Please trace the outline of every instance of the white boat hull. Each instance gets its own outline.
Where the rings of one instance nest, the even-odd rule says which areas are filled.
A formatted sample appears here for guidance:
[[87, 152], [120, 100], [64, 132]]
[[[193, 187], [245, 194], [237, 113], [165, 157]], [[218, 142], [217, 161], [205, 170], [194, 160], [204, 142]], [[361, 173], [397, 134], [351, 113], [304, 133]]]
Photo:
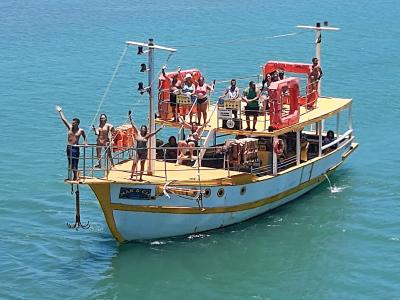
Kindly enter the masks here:
[[[325, 180], [324, 174], [337, 169], [352, 150], [350, 139], [335, 151], [329, 154], [311, 161], [290, 171], [285, 171], [276, 176], [243, 185], [202, 187], [211, 189], [211, 196], [203, 199], [201, 208], [196, 200], [174, 194], [169, 194], [170, 198], [165, 195], [153, 196], [151, 200], [121, 198], [121, 189], [132, 187], [151, 190], [152, 195], [155, 195], [155, 185], [148, 185], [110, 184], [110, 196], [112, 211], [112, 219], [110, 214], [105, 213], [107, 222], [114, 236], [120, 241], [126, 241], [161, 238], [196, 233], [226, 226], [247, 220], [291, 201], [306, 193], [321, 183]], [[224, 195], [220, 197], [216, 194], [220, 188], [224, 188]], [[246, 191], [241, 193], [244, 186]]]

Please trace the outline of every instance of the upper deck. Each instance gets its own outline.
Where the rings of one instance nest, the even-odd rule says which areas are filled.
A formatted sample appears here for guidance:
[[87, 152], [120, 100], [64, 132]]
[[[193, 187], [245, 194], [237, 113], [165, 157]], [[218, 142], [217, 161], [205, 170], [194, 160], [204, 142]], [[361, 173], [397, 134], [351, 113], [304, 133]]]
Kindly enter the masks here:
[[[240, 135], [250, 135], [266, 137], [272, 137], [281, 135], [286, 133], [300, 130], [306, 126], [320, 121], [330, 117], [347, 108], [351, 105], [352, 100], [345, 98], [319, 97], [315, 108], [310, 110], [304, 106], [300, 106], [300, 118], [298, 123], [284, 128], [272, 131], [268, 130], [270, 123], [270, 115], [262, 112], [258, 117], [256, 127], [256, 131], [249, 131], [242, 129], [228, 129], [222, 127], [221, 121], [218, 117], [216, 104], [210, 105], [208, 108], [208, 114], [210, 117], [208, 126], [204, 129], [209, 130], [215, 129], [217, 133]], [[181, 124], [178, 122], [167, 121], [159, 118], [155, 120], [157, 124], [162, 124], [166, 126], [180, 128]], [[242, 116], [240, 121], [244, 122], [245, 120], [244, 116]]]

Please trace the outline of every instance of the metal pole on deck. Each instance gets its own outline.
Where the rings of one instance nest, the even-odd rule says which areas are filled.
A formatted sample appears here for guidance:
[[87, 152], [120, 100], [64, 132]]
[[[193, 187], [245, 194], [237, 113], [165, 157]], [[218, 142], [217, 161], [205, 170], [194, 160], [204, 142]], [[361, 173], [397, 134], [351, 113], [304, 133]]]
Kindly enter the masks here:
[[[352, 130], [353, 129], [352, 120], [352, 104], [350, 103], [348, 110], [348, 126], [349, 130]], [[350, 136], [351, 138], [351, 133]]]
[[[321, 26], [321, 22], [317, 22], [315, 26], [309, 26], [301, 25], [295, 26], [298, 28], [315, 30], [316, 34], [316, 42], [315, 40], [316, 48], [315, 57], [318, 58], [320, 68], [321, 66], [321, 50], [322, 36], [322, 32], [323, 30], [332, 31], [337, 31], [341, 29], [339, 28], [333, 27], [329, 27], [327, 21], [323, 21], [323, 26]], [[321, 95], [321, 83], [319, 80], [318, 85], [318, 94]]]
[[322, 155], [322, 126], [321, 121], [317, 123], [318, 133], [318, 156], [321, 157]]
[[[278, 158], [276, 153], [274, 152], [276, 151], [272, 151], [273, 157], [273, 174], [274, 176], [277, 175], [278, 165]], [[273, 145], [275, 145], [276, 141], [277, 143], [278, 137], [274, 136], [273, 139]]]
[[339, 111], [336, 116], [336, 136], [337, 138], [341, 135], [339, 133], [340, 127], [340, 111]]
[[300, 131], [297, 131], [296, 134], [296, 165], [299, 165], [300, 163], [301, 147]]
[[[138, 55], [144, 54], [143, 47], [148, 48], [148, 70], [144, 64], [144, 68], [142, 72], [148, 71], [148, 77], [149, 85], [144, 89], [140, 82], [139, 87], [142, 93], [147, 90], [149, 93], [149, 114], [148, 118], [149, 122], [148, 131], [154, 133], [155, 129], [154, 99], [157, 99], [158, 82], [155, 77], [155, 66], [154, 59], [155, 49], [159, 50], [171, 52], [175, 52], [176, 49], [162, 46], [154, 44], [154, 39], [150, 38], [147, 43], [143, 43], [134, 41], [127, 41], [126, 44], [130, 46], [138, 46]], [[148, 146], [149, 151], [148, 168], [148, 174], [151, 175], [154, 173], [154, 169], [156, 154], [156, 137], [155, 135], [150, 138]]]
[[[154, 79], [155, 75], [154, 60], [154, 40], [150, 38], [148, 42], [148, 67], [149, 65], [148, 80], [149, 84], [147, 85], [150, 87], [149, 94], [149, 132], [155, 132], [154, 107], [154, 102], [156, 90], [157, 89], [155, 80]], [[156, 154], [156, 148], [155, 150], [156, 142], [156, 136], [154, 135], [150, 138], [148, 148], [149, 148], [148, 171], [148, 175], [153, 175], [154, 171], [154, 167]]]

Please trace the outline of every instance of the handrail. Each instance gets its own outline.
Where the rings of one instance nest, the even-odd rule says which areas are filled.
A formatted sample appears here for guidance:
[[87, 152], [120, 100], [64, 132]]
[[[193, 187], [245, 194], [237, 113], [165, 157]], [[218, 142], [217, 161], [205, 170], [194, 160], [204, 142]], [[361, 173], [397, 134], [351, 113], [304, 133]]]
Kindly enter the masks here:
[[354, 130], [350, 129], [349, 130], [345, 132], [345, 133], [341, 135], [336, 139], [328, 144], [325, 145], [321, 147], [321, 149], [322, 151], [327, 149], [334, 145], [335, 145], [339, 143], [343, 140], [349, 136], [350, 136], [353, 131]]

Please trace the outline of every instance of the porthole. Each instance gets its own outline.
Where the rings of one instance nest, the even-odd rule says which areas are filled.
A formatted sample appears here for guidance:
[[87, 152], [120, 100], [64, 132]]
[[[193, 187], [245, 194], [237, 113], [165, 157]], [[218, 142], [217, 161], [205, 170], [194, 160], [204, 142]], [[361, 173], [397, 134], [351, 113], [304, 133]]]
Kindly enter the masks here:
[[211, 195], [211, 189], [207, 188], [205, 189], [203, 194], [205, 198], [209, 198]]
[[221, 188], [217, 191], [217, 196], [220, 197], [224, 196], [224, 190], [225, 189]]
[[244, 195], [246, 192], [246, 187], [244, 186], [242, 186], [240, 190], [240, 195]]

